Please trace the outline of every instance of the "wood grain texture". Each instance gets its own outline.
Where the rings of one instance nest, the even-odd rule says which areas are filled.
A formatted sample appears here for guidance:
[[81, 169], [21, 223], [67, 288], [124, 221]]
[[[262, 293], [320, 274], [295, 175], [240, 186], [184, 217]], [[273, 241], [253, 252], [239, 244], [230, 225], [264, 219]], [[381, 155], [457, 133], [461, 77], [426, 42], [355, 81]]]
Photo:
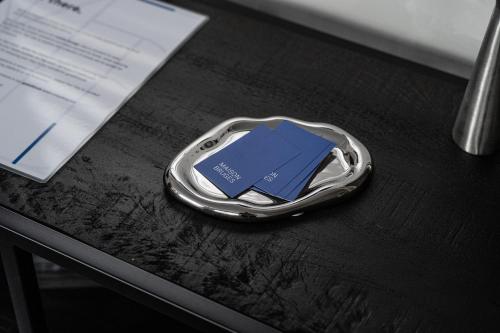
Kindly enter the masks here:
[[[137, 266], [283, 330], [307, 332], [396, 331], [486, 331], [500, 324], [500, 155], [476, 159], [461, 152], [451, 141], [451, 127], [465, 89], [466, 81], [219, 1], [178, 0], [173, 3], [210, 15], [209, 23], [74, 156], [48, 184], [40, 184], [0, 170], [0, 204], [19, 212]], [[339, 125], [366, 144], [375, 162], [375, 174], [366, 190], [342, 205], [326, 207], [299, 218], [258, 225], [235, 224], [206, 217], [165, 196], [162, 181], [163, 170], [178, 152], [199, 136], [222, 121], [235, 116], [264, 117], [282, 115]]]

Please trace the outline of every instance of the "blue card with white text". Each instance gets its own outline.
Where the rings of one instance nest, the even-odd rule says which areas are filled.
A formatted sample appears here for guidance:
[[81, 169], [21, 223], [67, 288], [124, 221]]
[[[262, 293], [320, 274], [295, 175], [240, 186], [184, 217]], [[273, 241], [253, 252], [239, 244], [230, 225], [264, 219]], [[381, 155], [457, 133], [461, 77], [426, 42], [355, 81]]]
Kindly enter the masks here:
[[232, 198], [236, 197], [243, 192], [248, 189], [258, 181], [273, 171], [278, 169], [296, 156], [300, 154], [300, 150], [265, 125], [260, 125], [235, 142], [196, 165], [195, 168], [211, 182], [227, 195]]
[[276, 196], [295, 179], [295, 183], [291, 185], [292, 189], [300, 183], [303, 179], [297, 179], [297, 175], [307, 176], [319, 163], [312, 165], [311, 164], [324, 150], [332, 144], [331, 142], [305, 130], [288, 121], [284, 121], [275, 128], [274, 132], [284, 138], [284, 139], [300, 149], [301, 153], [291, 161], [271, 173], [254, 185], [257, 189], [271, 195]]

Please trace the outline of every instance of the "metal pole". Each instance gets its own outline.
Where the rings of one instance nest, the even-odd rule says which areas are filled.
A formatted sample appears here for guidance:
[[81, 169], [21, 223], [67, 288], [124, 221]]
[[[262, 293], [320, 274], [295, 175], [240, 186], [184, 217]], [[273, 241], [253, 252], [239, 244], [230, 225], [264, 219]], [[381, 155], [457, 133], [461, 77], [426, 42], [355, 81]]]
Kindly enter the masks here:
[[494, 153], [498, 148], [500, 140], [500, 60], [499, 56], [500, 50], [500, 0], [497, 0], [493, 13], [478, 56], [473, 73], [471, 77], [461, 106], [457, 116], [453, 130], [453, 138], [457, 145], [468, 153], [475, 155], [486, 155]]
[[34, 333], [47, 332], [47, 328], [41, 302], [38, 284], [31, 254], [17, 248], [8, 245], [1, 248], [1, 256], [9, 288], [19, 333]]

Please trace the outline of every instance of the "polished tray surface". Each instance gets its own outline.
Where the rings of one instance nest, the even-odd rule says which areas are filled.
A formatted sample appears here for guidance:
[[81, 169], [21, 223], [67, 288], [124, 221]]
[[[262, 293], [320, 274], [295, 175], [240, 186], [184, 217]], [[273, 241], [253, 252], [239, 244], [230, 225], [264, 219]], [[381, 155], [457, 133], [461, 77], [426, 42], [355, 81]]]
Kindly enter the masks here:
[[[225, 121], [196, 140], [179, 154], [171, 163], [166, 170], [164, 179], [167, 191], [176, 198], [188, 205], [207, 214], [226, 219], [244, 222], [253, 222], [281, 217], [302, 215], [305, 211], [328, 203], [332, 204], [356, 192], [369, 177], [373, 170], [373, 166], [370, 154], [364, 145], [351, 135], [338, 127], [329, 124], [308, 122], [280, 116], [262, 119], [244, 118], [235, 118]], [[238, 139], [259, 125], [264, 124], [272, 128], [285, 120], [292, 122], [298, 126], [324, 138], [335, 142], [337, 145], [316, 171], [311, 180], [296, 200], [289, 202], [251, 190], [244, 192], [238, 198], [230, 199], [195, 169], [195, 165]]]

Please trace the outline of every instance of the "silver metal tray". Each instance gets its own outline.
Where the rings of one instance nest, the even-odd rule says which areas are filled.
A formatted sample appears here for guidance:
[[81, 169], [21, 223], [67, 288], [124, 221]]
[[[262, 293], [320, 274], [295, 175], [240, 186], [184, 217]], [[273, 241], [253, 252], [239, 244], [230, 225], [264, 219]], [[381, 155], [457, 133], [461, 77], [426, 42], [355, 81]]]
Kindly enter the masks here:
[[[172, 162], [166, 170], [164, 178], [167, 191], [180, 201], [194, 208], [207, 214], [226, 219], [244, 222], [254, 222], [288, 216], [299, 216], [306, 210], [315, 208], [321, 204], [334, 203], [356, 192], [367, 179], [372, 172], [373, 168], [371, 157], [365, 146], [352, 136], [340, 128], [329, 124], [308, 122], [286, 117], [271, 117], [263, 119], [243, 118], [235, 118], [225, 121], [196, 140], [179, 154]], [[229, 198], [197, 171], [193, 166], [220, 150], [244, 135], [254, 128], [264, 123], [273, 129], [284, 120], [288, 120], [303, 128], [324, 138], [335, 142], [337, 145], [319, 167], [312, 179], [295, 201], [289, 202], [251, 190], [241, 194], [238, 198], [233, 199]]]

